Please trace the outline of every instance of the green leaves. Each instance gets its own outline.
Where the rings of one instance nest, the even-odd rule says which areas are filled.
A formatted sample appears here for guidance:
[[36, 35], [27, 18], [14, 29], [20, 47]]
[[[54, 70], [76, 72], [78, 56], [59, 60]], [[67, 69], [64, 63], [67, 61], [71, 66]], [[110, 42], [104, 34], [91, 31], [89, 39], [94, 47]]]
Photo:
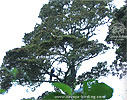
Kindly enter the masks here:
[[95, 96], [105, 96], [106, 99], [108, 99], [112, 97], [113, 89], [104, 83], [99, 83], [97, 84], [93, 84], [91, 87], [91, 91], [88, 93]]
[[5, 89], [0, 89], [0, 94], [4, 94], [6, 91]]
[[[126, 35], [127, 31], [127, 6], [126, 6], [127, 4], [124, 5], [124, 6], [119, 9], [115, 8], [114, 12], [113, 10], [113, 16], [114, 14], [112, 21], [111, 20], [111, 25], [109, 27], [109, 31], [107, 36], [105, 40], [106, 40], [107, 43], [112, 44], [114, 45], [112, 46], [113, 48], [117, 46], [116, 50], [115, 54], [116, 52], [116, 58], [112, 64], [111, 67], [112, 65], [111, 69], [112, 71], [112, 75], [115, 75], [121, 79], [122, 77], [126, 75], [126, 71], [124, 70], [126, 70], [127, 54], [127, 37], [126, 39], [127, 33]], [[117, 60], [117, 64], [116, 62]], [[125, 63], [125, 67], [124, 65]]]
[[[99, 43], [95, 41], [90, 40], [90, 37], [94, 36], [94, 32], [97, 27], [104, 24], [104, 18], [108, 16], [109, 12], [107, 11], [109, 10], [106, 4], [102, 1], [98, 1], [80, 0], [66, 0], [50, 0], [49, 3], [44, 5], [41, 10], [39, 16], [41, 18], [42, 22], [41, 24], [36, 24], [33, 31], [25, 34], [23, 40], [25, 44], [25, 45], [20, 48], [16, 48], [8, 51], [5, 56], [3, 62], [3, 64], [0, 70], [2, 73], [0, 76], [2, 87], [7, 88], [8, 88], [13, 85], [13, 81], [18, 80], [17, 82], [21, 85], [37, 85], [36, 87], [47, 80], [47, 75], [50, 76], [50, 68], [54, 67], [56, 70], [53, 76], [54, 78], [53, 79], [70, 85], [70, 86], [74, 88], [75, 87], [76, 75], [78, 69], [82, 63], [83, 62], [90, 59], [95, 57], [100, 53], [105, 50], [107, 50], [106, 46], [101, 43]], [[68, 86], [64, 84], [60, 83], [54, 83], [53, 85], [58, 88], [64, 92], [64, 94], [71, 95], [72, 95], [72, 89]], [[60, 65], [62, 67], [69, 68], [65, 71], [62, 70], [59, 74], [56, 63], [62, 64], [65, 63], [65, 67]], [[9, 69], [7, 70], [2, 71], [3, 67]]]
[[53, 83], [54, 86], [62, 90], [63, 92], [68, 94], [69, 95], [73, 94], [72, 93], [72, 89], [70, 88], [71, 87], [65, 84], [56, 82], [57, 83]]
[[61, 100], [61, 99], [68, 100], [72, 100], [69, 98], [72, 98], [74, 100], [85, 100], [83, 99], [88, 100], [101, 100], [110, 99], [113, 95], [113, 89], [111, 87], [104, 83], [98, 83], [98, 81], [93, 79], [85, 81], [83, 83], [83, 91], [72, 92], [72, 89], [67, 85], [63, 83], [60, 83], [56, 82], [52, 84], [54, 86], [59, 89], [63, 91], [63, 93], [57, 92], [52, 92], [47, 95], [42, 99], [44, 100], [48, 99]]
[[52, 83], [52, 85], [61, 90], [65, 93], [63, 94], [59, 92], [52, 92], [47, 95], [42, 99], [45, 100], [50, 99], [57, 100], [62, 100], [60, 99], [65, 100], [70, 100], [67, 98], [70, 98], [68, 97], [72, 95], [72, 89], [67, 85], [63, 83], [54, 82], [56, 83]]
[[64, 100], [62, 99], [66, 100], [68, 99], [65, 99], [65, 95], [61, 93], [57, 92], [53, 92], [51, 93], [50, 93], [42, 99], [45, 100], [62, 100], [60, 99]]
[[104, 99], [110, 99], [113, 95], [112, 96], [113, 92], [113, 89], [109, 86], [104, 83], [98, 83], [98, 81], [96, 80], [87, 80], [89, 81], [84, 81], [83, 86], [83, 91], [85, 96], [90, 96], [90, 97], [94, 96], [96, 99], [97, 100], [99, 99], [97, 98]]
[[15, 76], [19, 73], [17, 69], [15, 68], [13, 68], [10, 72], [14, 77], [15, 78], [17, 77]]

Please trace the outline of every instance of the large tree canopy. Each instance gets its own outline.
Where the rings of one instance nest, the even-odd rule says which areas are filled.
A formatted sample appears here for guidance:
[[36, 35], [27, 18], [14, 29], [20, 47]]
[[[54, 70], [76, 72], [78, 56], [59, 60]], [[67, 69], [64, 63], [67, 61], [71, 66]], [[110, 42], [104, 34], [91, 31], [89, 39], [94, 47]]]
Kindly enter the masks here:
[[[90, 59], [95, 57], [104, 52], [108, 47], [102, 43], [100, 43], [96, 40], [90, 40], [91, 37], [95, 35], [95, 29], [99, 26], [107, 23], [106, 19], [111, 17], [110, 7], [109, 2], [100, 0], [50, 0], [49, 3], [44, 5], [41, 9], [39, 16], [42, 20], [41, 24], [37, 24], [32, 32], [28, 33], [25, 33], [23, 40], [26, 45], [19, 48], [14, 48], [13, 50], [9, 50], [3, 60], [3, 64], [0, 68], [0, 85], [2, 89], [7, 89], [15, 82], [22, 85], [32, 85], [36, 86], [40, 85], [44, 81], [48, 81], [47, 77], [52, 75], [54, 81], [62, 82], [69, 85], [74, 88], [77, 77], [80, 78], [80, 77], [76, 76], [77, 71], [82, 63], [83, 62]], [[101, 64], [103, 63], [98, 63], [97, 68], [93, 68], [92, 70], [94, 74], [93, 75], [98, 77], [108, 71], [103, 66], [107, 63]], [[54, 68], [56, 72], [51, 73], [52, 68]], [[95, 74], [97, 73], [103, 73], [101, 74]], [[59, 64], [59, 67], [56, 65]], [[97, 69], [100, 68], [100, 71]]]

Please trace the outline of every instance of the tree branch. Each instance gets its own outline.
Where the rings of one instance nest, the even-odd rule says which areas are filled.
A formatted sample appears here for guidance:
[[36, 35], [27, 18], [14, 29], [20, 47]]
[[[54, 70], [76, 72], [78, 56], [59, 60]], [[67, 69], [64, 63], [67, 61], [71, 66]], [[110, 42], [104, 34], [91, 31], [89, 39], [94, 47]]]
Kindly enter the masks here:
[[[61, 82], [63, 81], [58, 77], [58, 76], [54, 74], [52, 77], [57, 77], [55, 78]], [[49, 72], [46, 70], [45, 69], [46, 73], [42, 73], [42, 74], [46, 74], [50, 75], [50, 72]]]

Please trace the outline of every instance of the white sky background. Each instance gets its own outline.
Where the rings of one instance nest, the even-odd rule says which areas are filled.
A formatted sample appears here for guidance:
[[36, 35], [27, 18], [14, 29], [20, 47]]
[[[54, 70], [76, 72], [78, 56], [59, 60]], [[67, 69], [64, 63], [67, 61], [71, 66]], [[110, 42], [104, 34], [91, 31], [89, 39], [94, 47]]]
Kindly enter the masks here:
[[[5, 54], [5, 52], [14, 48], [19, 47], [22, 45], [23, 45], [22, 39], [24, 35], [24, 33], [28, 33], [35, 29], [34, 28], [35, 24], [40, 22], [40, 19], [38, 19], [38, 16], [43, 3], [44, 4], [48, 2], [48, 0], [1, 0], [0, 3], [0, 65], [1, 65], [3, 57]], [[27, 87], [18, 86], [14, 86], [10, 89], [8, 94], [4, 95], [0, 95], [0, 100], [20, 100], [21, 98], [36, 97], [37, 97], [43, 93], [41, 92], [47, 91], [51, 91], [52, 86], [47, 83], [44, 83], [41, 87], [36, 90], [35, 93], [31, 92]], [[126, 100], [124, 99], [123, 98], [123, 92], [125, 92], [125, 84], [127, 84], [127, 76], [126, 79], [119, 80], [118, 78], [109, 76], [111, 77], [105, 78], [103, 80], [99, 80], [106, 83], [115, 89], [114, 94], [114, 95], [112, 99], [110, 100]], [[108, 61], [110, 65], [115, 56], [115, 54], [113, 50], [109, 50], [105, 56], [100, 56], [95, 59], [92, 59], [90, 63], [90, 61], [88, 61], [82, 64], [86, 67], [87, 66], [95, 66], [98, 61], [103, 61], [108, 60]], [[123, 5], [123, 0], [115, 0], [115, 4], [118, 8], [119, 7]], [[84, 70], [84, 69], [83, 66], [79, 71], [81, 74]], [[107, 30], [104, 26], [102, 32], [106, 32]], [[99, 41], [101, 41], [105, 38], [100, 37], [101, 40]], [[103, 37], [105, 37], [104, 34]], [[29, 94], [28, 92], [29, 90]]]

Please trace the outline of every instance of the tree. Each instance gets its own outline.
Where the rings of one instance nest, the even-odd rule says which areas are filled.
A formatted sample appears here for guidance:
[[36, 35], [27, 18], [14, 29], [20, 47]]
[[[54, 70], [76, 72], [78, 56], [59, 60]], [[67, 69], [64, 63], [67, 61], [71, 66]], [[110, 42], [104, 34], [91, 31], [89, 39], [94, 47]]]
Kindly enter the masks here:
[[113, 76], [114, 75], [120, 76], [118, 77], [121, 78], [126, 75], [127, 71], [127, 5], [126, 7], [127, 3], [127, 0], [125, 2], [126, 4], [122, 7], [119, 9], [115, 9], [114, 12], [114, 16], [110, 26], [109, 25], [109, 30], [108, 34], [106, 38], [107, 43], [113, 43], [115, 47], [116, 46], [117, 46], [116, 50], [116, 54], [117, 54], [116, 58], [112, 64], [111, 67]]
[[[0, 80], [1, 80], [0, 84], [1, 88], [6, 90], [12, 86], [13, 82], [16, 82], [21, 85], [39, 86], [42, 82], [52, 82], [56, 81], [64, 83], [68, 85], [74, 89], [76, 84], [78, 84], [77, 77], [80, 79], [80, 77], [76, 76], [77, 71], [83, 62], [99, 55], [100, 54], [105, 52], [105, 50], [108, 50], [108, 47], [102, 43], [100, 43], [96, 40], [90, 40], [95, 34], [95, 29], [99, 26], [108, 23], [104, 20], [107, 18], [111, 18], [111, 14], [110, 9], [110, 2], [98, 0], [97, 1], [91, 0], [90, 1], [86, 0], [72, 0], [50, 0], [49, 3], [44, 5], [41, 9], [39, 16], [42, 20], [41, 24], [36, 24], [34, 29], [35, 30], [29, 33], [25, 33], [23, 40], [26, 45], [19, 48], [15, 48], [7, 52], [5, 57], [4, 57], [2, 66], [0, 68]], [[93, 75], [98, 77], [108, 71], [103, 66], [107, 63], [98, 63], [97, 68], [93, 68]], [[47, 79], [46, 75], [51, 75], [51, 69], [54, 67], [55, 71], [52, 75], [53, 81]], [[101, 70], [99, 72], [95, 71], [99, 69]], [[59, 67], [56, 65], [59, 64]]]

